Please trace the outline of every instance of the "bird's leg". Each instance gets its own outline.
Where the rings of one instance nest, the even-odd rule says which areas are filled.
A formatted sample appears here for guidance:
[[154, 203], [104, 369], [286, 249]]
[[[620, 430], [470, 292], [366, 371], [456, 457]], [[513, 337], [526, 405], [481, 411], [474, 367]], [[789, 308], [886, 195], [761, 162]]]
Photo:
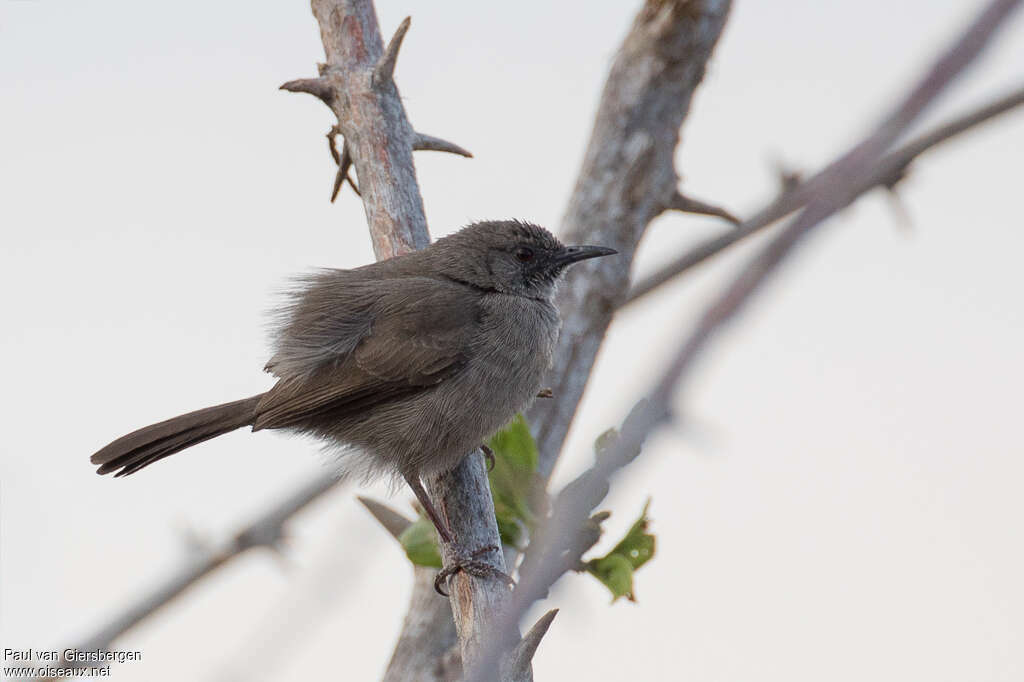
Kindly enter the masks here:
[[441, 588], [447, 579], [462, 570], [477, 577], [497, 577], [510, 585], [514, 585], [514, 579], [479, 558], [490, 551], [501, 551], [496, 545], [484, 546], [467, 553], [455, 543], [451, 532], [436, 510], [418, 476], [414, 474], [404, 474], [405, 479], [419, 501], [428, 517], [435, 527], [442, 543], [452, 547], [453, 560], [439, 572], [434, 582], [435, 590], [444, 597], [450, 596]]
[[496, 462], [494, 453], [492, 449], [485, 444], [481, 444], [480, 448], [487, 464], [487, 471], [489, 472], [493, 470]]
[[435, 527], [441, 540], [445, 544], [454, 544], [453, 537], [445, 522], [441, 519], [422, 485], [418, 475], [413, 475], [405, 474], [404, 477], [410, 487], [423, 507], [428, 517]]

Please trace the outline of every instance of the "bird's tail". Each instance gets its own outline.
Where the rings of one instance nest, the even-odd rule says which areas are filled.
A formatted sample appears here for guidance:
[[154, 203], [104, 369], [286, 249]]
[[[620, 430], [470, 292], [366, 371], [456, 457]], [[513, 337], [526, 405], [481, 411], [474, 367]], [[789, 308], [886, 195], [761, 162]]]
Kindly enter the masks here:
[[256, 396], [195, 411], [139, 429], [116, 440], [92, 455], [91, 463], [99, 465], [97, 473], [104, 474], [120, 469], [114, 476], [124, 476], [135, 472], [163, 458], [202, 442], [254, 423], [256, 407], [263, 395]]

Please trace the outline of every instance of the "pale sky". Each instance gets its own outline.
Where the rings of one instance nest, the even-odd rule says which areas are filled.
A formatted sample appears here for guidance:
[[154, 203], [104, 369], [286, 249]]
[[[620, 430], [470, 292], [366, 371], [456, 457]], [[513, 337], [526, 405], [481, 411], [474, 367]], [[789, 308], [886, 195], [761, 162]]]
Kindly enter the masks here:
[[[638, 603], [608, 604], [608, 593], [589, 576], [569, 576], [536, 611], [562, 608], [536, 658], [536, 679], [755, 681], [1018, 680], [1024, 678], [1021, 398], [1024, 338], [1021, 195], [1024, 114], [1010, 115], [922, 159], [900, 194], [912, 225], [902, 227], [885, 195], [873, 194], [822, 229], [715, 345], [679, 403], [687, 428], [659, 433], [611, 490], [609, 547], [650, 497], [658, 556], [637, 574]], [[236, 432], [117, 482], [95, 476], [87, 456], [126, 431], [187, 411], [267, 389], [265, 312], [290, 275], [318, 266], [353, 267], [372, 259], [362, 207], [350, 192], [329, 204], [333, 168], [323, 140], [332, 116], [315, 98], [278, 92], [285, 80], [314, 74], [323, 49], [307, 3], [6, 0], [0, 4], [0, 289], [3, 293], [4, 433], [0, 450], [0, 647], [53, 649], [83, 638], [183, 560], [185, 528], [219, 539], [323, 466], [315, 444], [277, 434]], [[606, 69], [640, 2], [381, 2], [377, 12], [388, 36], [406, 14], [414, 17], [395, 74], [413, 126], [471, 149], [474, 160], [422, 152], [415, 159], [434, 237], [475, 219], [521, 217], [557, 228], [575, 178]], [[748, 215], [774, 192], [774, 162], [814, 170], [868, 129], [982, 4], [965, 0], [836, 2], [737, 2], [684, 129], [676, 160], [688, 192]], [[295, 519], [287, 564], [256, 552], [219, 572], [117, 644], [145, 658], [114, 668], [113, 681], [379, 679], [392, 649], [411, 588], [408, 562], [345, 488]], [[559, 485], [588, 465], [593, 438], [622, 419], [710, 298], [752, 251], [754, 242], [687, 277], [617, 318], [555, 480]], [[1024, 18], [1017, 17], [990, 51], [928, 118], [933, 121], [1019, 85], [1024, 77]], [[724, 226], [710, 219], [668, 214], [651, 225], [635, 270], [641, 274]], [[401, 490], [390, 502], [406, 511], [411, 494]]]

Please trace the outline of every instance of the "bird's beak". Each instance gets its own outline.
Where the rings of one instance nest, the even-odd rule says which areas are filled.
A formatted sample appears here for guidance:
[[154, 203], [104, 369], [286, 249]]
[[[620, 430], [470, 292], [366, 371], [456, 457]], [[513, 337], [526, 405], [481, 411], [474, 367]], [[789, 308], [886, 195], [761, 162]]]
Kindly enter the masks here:
[[557, 264], [565, 266], [577, 262], [588, 259], [617, 254], [616, 250], [607, 247], [584, 245], [567, 246], [561, 253], [556, 256], [556, 260]]

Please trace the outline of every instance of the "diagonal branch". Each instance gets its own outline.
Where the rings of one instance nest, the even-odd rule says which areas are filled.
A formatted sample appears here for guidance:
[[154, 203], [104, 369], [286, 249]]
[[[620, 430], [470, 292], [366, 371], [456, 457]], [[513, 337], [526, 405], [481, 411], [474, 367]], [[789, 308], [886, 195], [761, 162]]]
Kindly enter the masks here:
[[315, 500], [339, 486], [339, 479], [326, 474], [304, 484], [252, 521], [221, 546], [213, 548], [196, 547], [196, 552], [162, 582], [134, 602], [98, 630], [77, 645], [61, 650], [99, 651], [108, 650], [116, 640], [181, 595], [204, 578], [248, 551], [260, 547], [279, 552], [284, 535], [284, 528], [289, 520]]
[[[684, 273], [805, 205], [822, 179], [821, 172], [809, 180], [791, 187], [771, 205], [732, 231], [710, 239], [687, 251], [677, 259], [637, 282], [630, 290], [622, 306], [627, 306]], [[865, 188], [864, 193], [876, 187], [892, 187], [902, 179], [908, 167], [922, 154], [964, 132], [1024, 104], [1024, 86], [943, 124], [903, 145], [887, 155], [880, 161], [871, 185]]]
[[[565, 538], [577, 536], [595, 505], [607, 494], [609, 478], [634, 459], [647, 435], [672, 418], [672, 398], [714, 335], [750, 302], [753, 295], [809, 232], [847, 205], [873, 183], [886, 150], [978, 55], [1021, 0], [993, 0], [961, 37], [942, 55], [896, 109], [867, 137], [825, 168], [805, 209], [743, 269], [735, 280], [711, 303], [647, 397], [638, 402], [623, 425], [620, 436], [596, 462], [588, 474], [576, 480], [557, 513], [553, 513], [535, 536], [538, 547], [530, 546], [528, 554], [539, 558], [522, 571], [521, 579], [502, 618], [506, 627], [518, 624], [528, 608], [543, 595], [574, 561], [565, 556]], [[494, 641], [486, 651], [478, 667], [471, 671], [470, 680], [488, 680], [501, 654], [501, 642]]]

